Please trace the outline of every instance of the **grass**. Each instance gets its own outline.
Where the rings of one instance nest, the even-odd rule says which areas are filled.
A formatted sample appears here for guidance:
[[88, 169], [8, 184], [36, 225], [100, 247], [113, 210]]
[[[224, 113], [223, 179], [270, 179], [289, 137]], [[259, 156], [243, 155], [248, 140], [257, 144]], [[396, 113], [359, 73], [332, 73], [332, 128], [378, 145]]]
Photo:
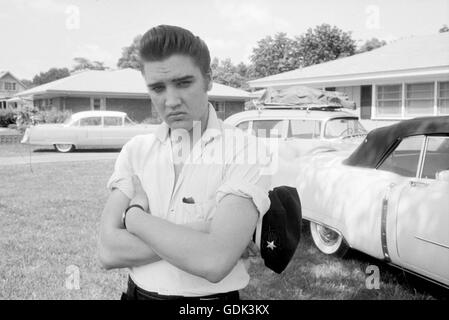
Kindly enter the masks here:
[[[0, 157], [23, 157], [28, 159], [32, 157], [51, 154], [60, 154], [51, 146], [44, 146], [26, 145], [18, 143], [11, 144], [0, 144]], [[83, 148], [81, 149], [76, 149], [72, 152], [82, 153], [87, 152], [85, 153], [95, 152], [99, 153], [106, 152], [119, 152], [121, 148], [113, 148], [93, 149]]]
[[0, 144], [0, 157], [28, 157], [32, 156], [32, 157], [46, 154], [49, 152], [54, 152], [54, 148], [50, 146], [36, 146], [26, 145], [18, 143], [8, 144]]
[[[36, 164], [31, 168], [27, 166], [16, 166], [0, 167], [0, 213], [1, 217], [0, 232], [0, 299], [119, 299], [121, 291], [126, 287], [126, 270], [103, 271], [96, 258], [96, 245], [101, 211], [108, 194], [105, 185], [113, 168], [113, 161], [101, 161]], [[298, 249], [291, 263], [283, 274], [278, 275], [265, 268], [259, 259], [252, 258], [248, 268], [252, 278], [249, 285], [241, 292], [242, 299], [428, 299], [441, 298], [437, 290], [429, 291], [427, 285], [417, 285], [412, 281], [413, 277], [359, 253], [353, 253], [346, 259], [339, 259], [322, 255], [312, 244], [310, 236], [305, 229]], [[375, 264], [380, 268], [380, 290], [367, 290], [365, 284], [367, 266]], [[78, 266], [80, 273], [80, 290], [70, 290], [65, 286], [71, 266]]]

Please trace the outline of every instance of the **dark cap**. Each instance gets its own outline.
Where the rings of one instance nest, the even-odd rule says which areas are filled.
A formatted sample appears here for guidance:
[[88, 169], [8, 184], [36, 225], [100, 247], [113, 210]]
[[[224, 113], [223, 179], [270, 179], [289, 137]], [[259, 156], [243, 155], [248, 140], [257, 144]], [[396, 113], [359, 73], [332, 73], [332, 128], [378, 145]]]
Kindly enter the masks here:
[[285, 186], [281, 186], [275, 188], [269, 192], [269, 196], [271, 203], [270, 207], [263, 217], [261, 229], [260, 242], [255, 244], [259, 247], [261, 256], [266, 266], [277, 273], [281, 273], [287, 266], [294, 254], [299, 243], [300, 237], [302, 216], [300, 200], [296, 188]]

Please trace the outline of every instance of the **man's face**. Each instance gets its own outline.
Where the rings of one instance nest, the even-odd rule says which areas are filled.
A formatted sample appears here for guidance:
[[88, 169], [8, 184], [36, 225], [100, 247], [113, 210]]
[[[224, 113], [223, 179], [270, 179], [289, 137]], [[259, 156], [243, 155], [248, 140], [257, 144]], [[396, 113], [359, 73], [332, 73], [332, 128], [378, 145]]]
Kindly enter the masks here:
[[158, 61], [144, 62], [144, 76], [149, 92], [151, 100], [159, 115], [168, 125], [172, 129], [180, 129], [191, 130], [193, 126], [193, 121], [201, 121], [203, 129], [207, 121], [208, 113], [208, 100], [207, 91], [211, 89], [212, 82], [209, 77], [206, 79], [201, 72], [200, 68], [195, 64], [192, 58], [184, 55], [173, 55], [164, 60]]

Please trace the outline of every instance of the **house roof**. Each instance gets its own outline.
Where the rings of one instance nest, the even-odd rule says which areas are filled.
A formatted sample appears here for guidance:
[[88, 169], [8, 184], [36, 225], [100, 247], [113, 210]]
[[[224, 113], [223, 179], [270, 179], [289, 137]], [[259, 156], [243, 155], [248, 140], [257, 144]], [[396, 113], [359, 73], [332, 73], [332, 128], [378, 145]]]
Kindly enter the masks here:
[[[103, 71], [93, 70], [86, 71], [74, 74], [68, 77], [44, 84], [19, 93], [17, 96], [32, 96], [37, 97], [42, 96], [76, 96], [97, 95], [116, 96], [139, 98], [148, 98], [148, 92], [140, 71], [132, 69], [120, 69], [118, 70], [107, 70]], [[209, 98], [236, 100], [249, 100], [249, 92], [222, 85], [217, 83], [213, 83], [213, 87], [209, 94]]]
[[432, 35], [412, 37], [399, 40], [374, 50], [335, 60], [255, 80], [249, 82], [250, 87], [262, 87], [305, 84], [345, 81], [358, 81], [372, 79], [390, 78], [396, 76], [403, 76], [427, 73], [443, 74], [449, 78], [449, 32]]
[[0, 69], [0, 79], [7, 75], [8, 74], [16, 80], [19, 84], [25, 88], [27, 87], [16, 77], [10, 72], [8, 71], [1, 71]]

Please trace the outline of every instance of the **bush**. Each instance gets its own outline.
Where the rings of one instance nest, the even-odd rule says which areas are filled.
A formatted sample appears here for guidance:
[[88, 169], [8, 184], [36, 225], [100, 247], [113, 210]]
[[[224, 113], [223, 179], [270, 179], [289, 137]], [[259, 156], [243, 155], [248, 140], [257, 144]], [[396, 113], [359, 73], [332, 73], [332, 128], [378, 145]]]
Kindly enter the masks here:
[[15, 124], [16, 122], [16, 115], [14, 111], [10, 110], [0, 110], [0, 127], [7, 127], [11, 124]]
[[16, 111], [15, 110], [17, 122], [15, 123], [19, 126], [28, 126], [33, 124], [46, 123], [62, 123], [71, 116], [71, 112], [69, 111], [42, 110], [30, 107], [20, 109]]
[[35, 116], [35, 117], [40, 119], [37, 120], [43, 123], [62, 123], [70, 117], [72, 113], [69, 111], [59, 111], [49, 110], [45, 110], [43, 111], [39, 111]]

